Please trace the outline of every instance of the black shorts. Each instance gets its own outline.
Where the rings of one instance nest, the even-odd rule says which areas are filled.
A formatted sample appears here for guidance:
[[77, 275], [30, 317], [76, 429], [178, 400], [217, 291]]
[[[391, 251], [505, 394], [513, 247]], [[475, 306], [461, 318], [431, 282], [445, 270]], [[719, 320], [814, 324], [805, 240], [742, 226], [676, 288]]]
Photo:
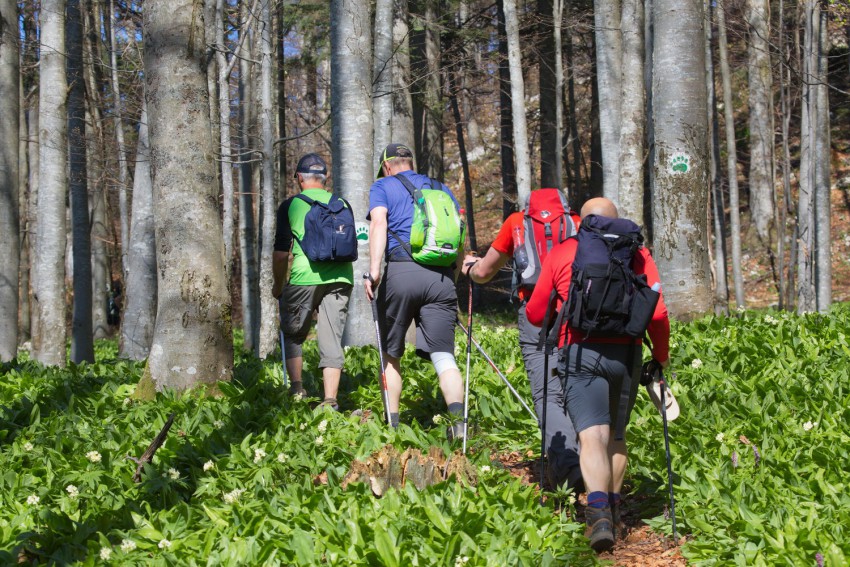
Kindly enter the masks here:
[[452, 269], [426, 266], [411, 261], [405, 262], [388, 262], [378, 292], [378, 306], [382, 345], [385, 352], [395, 358], [400, 358], [404, 352], [405, 335], [412, 321], [416, 322], [417, 334], [416, 354], [425, 357], [434, 352], [445, 352], [454, 353], [455, 335], [455, 326], [457, 319], [457, 293]]

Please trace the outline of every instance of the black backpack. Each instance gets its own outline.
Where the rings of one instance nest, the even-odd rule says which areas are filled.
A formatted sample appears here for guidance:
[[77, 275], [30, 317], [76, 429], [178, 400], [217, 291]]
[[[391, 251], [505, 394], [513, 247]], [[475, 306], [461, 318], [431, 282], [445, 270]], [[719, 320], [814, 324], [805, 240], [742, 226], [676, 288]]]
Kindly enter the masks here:
[[302, 194], [294, 196], [312, 206], [304, 218], [304, 236], [300, 239], [295, 237], [306, 257], [312, 262], [352, 262], [358, 259], [357, 242], [353, 212], [348, 202], [334, 194], [327, 204], [310, 198]]
[[636, 275], [631, 267], [635, 252], [644, 244], [639, 226], [627, 219], [615, 219], [594, 215], [589, 215], [583, 219], [577, 236], [578, 244], [572, 267], [572, 276], [565, 316], [571, 327], [585, 333], [585, 337], [596, 336], [619, 336], [642, 337], [651, 320], [660, 296], [659, 285], [649, 286], [645, 275]]

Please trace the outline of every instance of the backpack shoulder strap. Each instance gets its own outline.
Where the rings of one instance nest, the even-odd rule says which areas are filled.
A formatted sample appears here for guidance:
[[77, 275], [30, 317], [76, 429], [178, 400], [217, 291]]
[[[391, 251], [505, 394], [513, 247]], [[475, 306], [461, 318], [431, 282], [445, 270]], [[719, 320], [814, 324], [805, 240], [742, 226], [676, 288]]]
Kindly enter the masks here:
[[301, 200], [312, 206], [314, 203], [318, 203], [319, 202], [307, 196], [302, 193], [298, 193], [293, 197]]
[[415, 193], [419, 190], [413, 185], [411, 181], [401, 174], [397, 174], [392, 176], [401, 182], [401, 183], [409, 193], [412, 199], [416, 202], [416, 198]]

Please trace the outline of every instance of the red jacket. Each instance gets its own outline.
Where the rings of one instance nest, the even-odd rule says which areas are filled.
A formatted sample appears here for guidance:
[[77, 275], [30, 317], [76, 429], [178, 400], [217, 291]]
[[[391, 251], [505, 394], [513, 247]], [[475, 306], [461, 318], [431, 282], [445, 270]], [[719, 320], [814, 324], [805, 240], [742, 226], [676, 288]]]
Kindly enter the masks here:
[[[552, 290], [556, 288], [559, 298], [556, 308], [561, 309], [561, 298], [566, 298], [569, 292], [572, 273], [572, 264], [576, 253], [578, 241], [572, 238], [554, 248], [547, 256], [543, 263], [541, 274], [526, 307], [527, 318], [532, 325], [541, 326], [543, 322]], [[669, 345], [670, 327], [667, 309], [662, 294], [648, 328], [648, 334], [652, 343], [652, 353], [654, 358], [660, 362], [666, 362], [669, 357]], [[642, 246], [634, 256], [632, 268], [636, 275], [645, 274], [650, 287], [660, 279], [657, 268], [648, 250]], [[565, 334], [563, 326], [559, 331], [559, 346], [563, 347], [566, 339], [567, 344], [575, 344], [583, 341], [581, 334], [568, 327]], [[587, 342], [596, 343], [619, 343], [628, 344], [630, 338], [599, 338], [591, 337]]]

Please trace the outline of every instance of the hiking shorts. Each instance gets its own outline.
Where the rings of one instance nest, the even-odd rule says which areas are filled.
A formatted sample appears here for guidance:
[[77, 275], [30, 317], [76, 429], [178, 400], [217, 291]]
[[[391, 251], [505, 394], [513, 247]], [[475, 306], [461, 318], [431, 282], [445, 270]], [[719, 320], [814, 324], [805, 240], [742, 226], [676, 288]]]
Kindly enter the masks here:
[[378, 290], [378, 307], [382, 346], [385, 352], [395, 358], [400, 358], [404, 352], [406, 334], [411, 322], [415, 322], [417, 331], [416, 354], [427, 358], [430, 353], [437, 352], [455, 353], [455, 326], [457, 318], [457, 296], [452, 268], [426, 266], [410, 261], [391, 261], [386, 264], [385, 273]]
[[[607, 425], [616, 426], [619, 409], [621, 392], [624, 379], [630, 373], [629, 398], [625, 422], [626, 426], [635, 402], [639, 385], [642, 352], [639, 344], [632, 348], [627, 345], [619, 344], [586, 342], [562, 347], [558, 366], [561, 379], [564, 383], [564, 395], [567, 413], [572, 419], [575, 429], [579, 433], [595, 425]], [[632, 357], [628, 360], [631, 351]]]
[[302, 357], [302, 344], [306, 339], [310, 330], [313, 314], [318, 308], [317, 333], [317, 340], [320, 359], [318, 368], [342, 368], [344, 363], [344, 352], [342, 346], [342, 336], [347, 316], [349, 301], [353, 286], [345, 282], [312, 285], [288, 285], [284, 288], [281, 328], [284, 334], [284, 350], [286, 359]]

